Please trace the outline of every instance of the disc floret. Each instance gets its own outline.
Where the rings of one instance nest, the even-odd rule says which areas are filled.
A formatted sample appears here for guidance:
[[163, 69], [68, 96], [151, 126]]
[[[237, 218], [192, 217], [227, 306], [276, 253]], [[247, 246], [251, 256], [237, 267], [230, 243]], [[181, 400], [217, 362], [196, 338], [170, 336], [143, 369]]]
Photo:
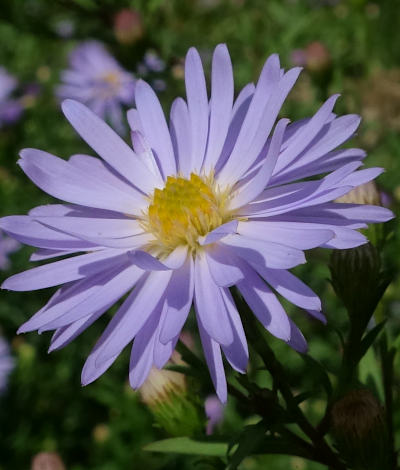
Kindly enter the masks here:
[[195, 250], [199, 247], [198, 238], [205, 235], [219, 226], [232, 219], [232, 214], [227, 210], [228, 190], [222, 191], [216, 185], [213, 177], [203, 177], [191, 172], [189, 179], [181, 176], [168, 176], [164, 189], [156, 189], [152, 197], [145, 219], [146, 227], [155, 237], [157, 241], [155, 244], [164, 251], [168, 252], [181, 245], [188, 245], [191, 250]]

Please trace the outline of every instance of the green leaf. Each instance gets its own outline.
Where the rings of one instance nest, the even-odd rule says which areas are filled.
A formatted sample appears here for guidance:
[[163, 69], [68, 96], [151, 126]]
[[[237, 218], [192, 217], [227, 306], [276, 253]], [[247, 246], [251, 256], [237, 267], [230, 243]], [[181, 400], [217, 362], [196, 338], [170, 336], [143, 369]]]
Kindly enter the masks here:
[[241, 434], [237, 443], [238, 446], [231, 456], [227, 470], [236, 470], [240, 464], [246, 457], [257, 454], [277, 454], [299, 456], [305, 458], [310, 458], [308, 449], [301, 445], [298, 440], [288, 436], [279, 436], [265, 433], [266, 428], [265, 423], [262, 421], [254, 425], [246, 426]]
[[147, 445], [142, 449], [146, 451], [165, 453], [173, 453], [197, 455], [224, 457], [226, 456], [229, 444], [221, 442], [216, 442], [198, 441], [185, 437], [177, 437], [154, 442]]
[[359, 361], [362, 358], [373, 343], [379, 334], [382, 330], [386, 322], [386, 320], [384, 320], [377, 325], [366, 334], [362, 340], [360, 344], [359, 353]]
[[238, 448], [233, 454], [230, 460], [228, 468], [230, 470], [235, 470], [242, 461], [246, 457], [255, 453], [260, 447], [265, 438], [265, 427], [262, 421], [254, 425], [250, 425], [246, 426], [241, 434], [240, 434], [238, 442]]
[[311, 397], [314, 396], [315, 396], [315, 391], [307, 391], [299, 394], [294, 397], [296, 404], [299, 404]]
[[308, 367], [313, 371], [313, 375], [320, 383], [326, 392], [329, 398], [332, 394], [332, 386], [328, 375], [325, 369], [322, 364], [321, 364], [309, 355], [302, 355], [301, 357], [305, 362]]
[[384, 399], [384, 394], [383, 385], [381, 377], [381, 366], [374, 349], [370, 348], [363, 357], [359, 364], [359, 376], [361, 383], [367, 385], [382, 402]]
[[77, 4], [81, 7], [88, 10], [94, 10], [97, 8], [96, 3], [95, 1], [91, 0], [74, 0], [76, 4]]
[[205, 369], [205, 365], [200, 358], [193, 353], [182, 341], [181, 341], [177, 344], [176, 349], [180, 354], [182, 358], [183, 361], [193, 367], [201, 369]]

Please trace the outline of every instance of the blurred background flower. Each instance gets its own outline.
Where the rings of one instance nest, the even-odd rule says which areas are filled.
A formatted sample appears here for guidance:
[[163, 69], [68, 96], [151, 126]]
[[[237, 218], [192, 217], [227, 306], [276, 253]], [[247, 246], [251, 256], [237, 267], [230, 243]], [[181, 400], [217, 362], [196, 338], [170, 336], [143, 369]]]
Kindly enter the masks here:
[[225, 405], [223, 405], [216, 395], [211, 395], [206, 398], [204, 405], [206, 415], [208, 419], [207, 424], [206, 430], [206, 434], [209, 435], [213, 434], [217, 426], [222, 422], [223, 418], [224, 411]]
[[23, 112], [23, 108], [21, 104], [17, 99], [12, 96], [17, 87], [18, 82], [16, 78], [9, 73], [7, 71], [4, 67], [0, 67], [0, 128], [5, 125], [12, 124], [19, 120]]
[[145, 52], [142, 62], [141, 60], [136, 69], [138, 77], [143, 78], [151, 85], [154, 90], [158, 92], [166, 90], [166, 83], [161, 74], [165, 70], [166, 66], [165, 62], [159, 56], [155, 50], [149, 50]]
[[54, 29], [57, 35], [64, 39], [71, 38], [75, 30], [75, 26], [73, 21], [69, 19], [59, 19], [61, 20], [57, 20], [54, 24]]
[[144, 32], [144, 28], [141, 17], [140, 13], [136, 10], [126, 8], [117, 12], [114, 18], [114, 33], [117, 40], [122, 44], [128, 45], [133, 43], [142, 38]]
[[[0, 121], [0, 190], [1, 216], [25, 213], [35, 206], [49, 204], [51, 199], [29, 184], [15, 163], [21, 148], [28, 146], [44, 148], [63, 157], [88, 151], [61, 116], [54, 92], [67, 63], [69, 53], [89, 38], [101, 43], [124, 71], [135, 74], [147, 51], [154, 51], [167, 67], [162, 71], [149, 71], [144, 80], [162, 80], [165, 89], [160, 95], [164, 109], [168, 110], [173, 98], [184, 94], [183, 59], [186, 50], [191, 46], [210, 51], [221, 41], [229, 45], [235, 69], [235, 92], [239, 93], [246, 83], [255, 81], [267, 55], [278, 52], [286, 69], [291, 63], [291, 52], [300, 48], [305, 70], [281, 113], [295, 119], [313, 115], [328, 94], [343, 92], [336, 112], [362, 114], [363, 121], [353, 143], [368, 150], [366, 166], [381, 166], [389, 169], [378, 178], [379, 189], [393, 196], [390, 209], [399, 212], [400, 182], [399, 92], [400, 36], [398, 23], [400, 3], [396, 1], [341, 0], [197, 0], [192, 2], [151, 0], [113, 2], [109, 0], [82, 0], [50, 2], [46, 0], [8, 0], [1, 3], [0, 26], [0, 65], [18, 83], [5, 101], [15, 101], [8, 109], [19, 117], [13, 126]], [[143, 446], [168, 436], [165, 430], [157, 425], [152, 411], [125, 382], [130, 353], [124, 350], [119, 361], [89, 389], [78, 387], [82, 364], [109, 319], [105, 318], [79, 337], [67, 349], [48, 355], [49, 333], [25, 335], [16, 339], [15, 332], [29, 312], [39, 309], [47, 294], [39, 290], [22, 296], [18, 293], [0, 293], [0, 322], [4, 338], [13, 346], [18, 364], [1, 398], [0, 429], [5, 430], [0, 441], [0, 469], [29, 469], [34, 455], [42, 451], [59, 452], [68, 470], [118, 470], [132, 467], [149, 469], [186, 470], [196, 468], [199, 459], [186, 455], [145, 452]], [[327, 281], [329, 258], [327, 251], [317, 250], [307, 255], [309, 262], [293, 271], [323, 298], [328, 327], [307, 320], [295, 306], [284, 305], [309, 339], [311, 355], [332, 372], [340, 367], [341, 336], [347, 332], [348, 315]], [[321, 380], [299, 356], [270, 338], [270, 344], [277, 356], [284, 359], [289, 377], [296, 390], [313, 390], [313, 395], [301, 405], [313, 422], [319, 422], [323, 406]], [[395, 275], [396, 281], [387, 289], [379, 310], [394, 341], [400, 334], [400, 231], [391, 234], [382, 254], [384, 267]], [[202, 421], [198, 438], [204, 442], [206, 428], [204, 402], [213, 391], [199, 354], [197, 366], [186, 380], [187, 393], [197, 404]], [[246, 417], [240, 396], [229, 398], [216, 439], [241, 433], [259, 419], [258, 415]], [[258, 455], [241, 462], [242, 469], [272, 468], [276, 470], [321, 470], [327, 466], [281, 455]], [[305, 64], [307, 47], [316, 41], [329, 53], [328, 80], [318, 81]], [[385, 401], [380, 382], [381, 365], [378, 352], [374, 349], [360, 364], [361, 377], [367, 379], [379, 402]], [[10, 274], [29, 268], [30, 248], [24, 248], [12, 255], [8, 273], [0, 270], [1, 282]], [[273, 386], [253, 356], [248, 378], [260, 387]], [[395, 381], [399, 382], [400, 356], [396, 354]], [[395, 423], [400, 423], [400, 410], [396, 407], [392, 412]], [[187, 346], [195, 356], [200, 344]], [[231, 372], [228, 381], [235, 383], [238, 374]], [[395, 426], [396, 442], [400, 441], [400, 428]], [[206, 468], [219, 468], [221, 462], [214, 462]], [[394, 391], [395, 404], [400, 399], [397, 387]], [[209, 57], [205, 62], [206, 74], [210, 69]], [[189, 322], [186, 329], [193, 332], [195, 325]], [[86, 73], [79, 73], [85, 85]], [[119, 103], [125, 109], [134, 104]]]
[[0, 393], [3, 393], [7, 387], [8, 381], [8, 377], [10, 373], [14, 367], [14, 360], [11, 355], [10, 348], [6, 340], [0, 335]]
[[0, 230], [0, 270], [7, 270], [10, 266], [9, 254], [13, 253], [20, 248], [20, 244], [15, 240], [7, 236]]
[[134, 90], [135, 80], [133, 75], [123, 69], [100, 42], [91, 40], [80, 44], [69, 54], [69, 69], [62, 72], [61, 76], [62, 84], [57, 89], [57, 94], [60, 99], [73, 98], [85, 104], [101, 117], [109, 121], [118, 132], [123, 133], [125, 128], [122, 105], [132, 106], [134, 102]]
[[60, 456], [56, 453], [52, 452], [41, 452], [34, 457], [32, 461], [31, 470], [67, 470], [63, 463]]

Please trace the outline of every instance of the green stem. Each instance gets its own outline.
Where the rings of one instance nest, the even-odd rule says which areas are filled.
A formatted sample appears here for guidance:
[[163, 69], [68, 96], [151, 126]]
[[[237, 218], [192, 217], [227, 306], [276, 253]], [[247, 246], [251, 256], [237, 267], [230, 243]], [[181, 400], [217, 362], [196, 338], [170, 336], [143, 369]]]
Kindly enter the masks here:
[[286, 403], [288, 411], [290, 412], [298, 426], [304, 433], [313, 442], [315, 457], [324, 461], [331, 468], [337, 470], [346, 470], [345, 466], [339, 459], [337, 455], [329, 446], [324, 439], [310, 423], [301, 410], [296, 401], [286, 378], [283, 367], [276, 357], [272, 350], [264, 340], [252, 315], [248, 314], [246, 319], [247, 333], [250, 343], [259, 354], [281, 393]]
[[339, 377], [339, 381], [337, 389], [340, 396], [346, 389], [353, 387], [354, 382], [356, 382], [358, 377], [358, 353], [362, 336], [362, 332], [359, 328], [355, 328], [351, 321], [349, 335], [346, 342], [343, 354], [341, 370]]
[[390, 468], [395, 469], [397, 468], [397, 460], [395, 448], [395, 444], [393, 420], [393, 367], [395, 352], [392, 348], [388, 350], [387, 336], [384, 333], [379, 344], [380, 355], [381, 357], [382, 371], [385, 400], [385, 413], [388, 436], [388, 441], [390, 448]]

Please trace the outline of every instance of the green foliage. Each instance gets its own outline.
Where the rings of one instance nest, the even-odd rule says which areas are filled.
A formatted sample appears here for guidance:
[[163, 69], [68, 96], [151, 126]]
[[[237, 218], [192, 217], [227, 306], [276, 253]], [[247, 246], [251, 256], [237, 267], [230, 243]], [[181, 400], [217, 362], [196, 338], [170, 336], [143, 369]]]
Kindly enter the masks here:
[[[349, 317], [345, 304], [336, 297], [329, 281], [328, 254], [322, 250], [308, 254], [308, 263], [294, 271], [322, 297], [329, 326], [307, 319], [292, 305], [286, 307], [309, 341], [310, 353], [302, 358], [281, 341], [259, 331], [261, 344], [250, 341], [251, 365], [245, 378], [234, 372], [228, 372], [230, 397], [224, 421], [208, 439], [203, 428], [193, 437], [170, 438], [164, 427], [157, 426], [151, 413], [127, 383], [128, 351], [124, 352], [103, 378], [83, 389], [80, 385], [80, 372], [86, 358], [111, 316], [99, 320], [63, 350], [47, 355], [50, 335], [31, 333], [16, 337], [16, 329], [44, 304], [52, 292], [0, 293], [0, 330], [9, 340], [17, 363], [8, 388], [0, 400], [0, 470], [28, 469], [33, 456], [40, 451], [57, 451], [69, 470], [86, 470], [227, 468], [245, 470], [268, 468], [276, 470], [338, 468], [334, 449], [331, 456], [317, 436], [329, 433], [329, 409], [347, 384], [360, 383], [374, 391], [393, 419], [387, 435], [398, 444], [400, 424], [399, 391], [392, 386], [399, 381], [400, 283], [400, 242], [394, 221], [379, 260], [379, 271], [361, 278], [369, 284], [368, 293], [352, 301], [361, 313], [369, 309], [358, 333], [357, 352], [348, 363]], [[16, 164], [20, 148], [38, 147], [65, 158], [77, 153], [91, 153], [62, 116], [54, 91], [72, 48], [80, 41], [90, 37], [104, 42], [125, 68], [134, 72], [146, 49], [155, 49], [168, 65], [162, 76], [168, 87], [159, 96], [166, 110], [176, 95], [185, 93], [179, 68], [189, 46], [196, 45], [209, 66], [211, 49], [219, 42], [227, 42], [233, 59], [236, 91], [249, 81], [254, 81], [267, 55], [278, 51], [283, 65], [288, 68], [292, 51], [319, 40], [330, 54], [329, 70], [321, 74], [306, 69], [281, 113], [293, 120], [311, 115], [329, 93], [343, 92], [337, 107], [337, 113], [355, 112], [363, 115], [363, 125], [353, 145], [368, 150], [367, 166], [381, 165], [389, 170], [378, 180], [382, 188], [391, 195], [395, 212], [400, 203], [400, 176], [399, 97], [396, 79], [379, 88], [388, 71], [397, 72], [400, 62], [400, 1], [341, 0], [334, 7], [315, 0], [54, 0], [8, 0], [0, 3], [0, 64], [17, 76], [22, 87], [33, 82], [40, 84], [40, 94], [25, 105], [24, 115], [17, 124], [0, 129], [0, 190], [1, 216], [26, 213], [32, 207], [54, 201], [29, 182]], [[187, 328], [196, 338], [193, 348], [178, 346], [186, 365], [170, 367], [188, 374], [191, 393], [197, 399], [196, 419], [205, 420], [201, 403], [213, 389], [198, 341], [192, 313]], [[144, 36], [129, 46], [118, 42], [113, 32], [113, 18], [120, 9], [130, 7], [139, 10], [144, 26]], [[0, 273], [0, 281], [33, 265], [28, 261], [32, 248], [24, 248], [12, 256], [12, 269]], [[68, 19], [74, 26], [72, 37], [65, 39], [57, 35], [57, 23]], [[356, 269], [340, 288], [353, 293], [355, 284], [361, 289]], [[393, 281], [387, 289], [386, 272]]]
[[203, 442], [194, 440], [187, 437], [177, 437], [154, 442], [149, 444], [144, 447], [144, 450], [154, 452], [169, 453], [173, 453], [195, 455], [212, 456], [225, 457], [229, 446], [225, 443], [211, 442]]

